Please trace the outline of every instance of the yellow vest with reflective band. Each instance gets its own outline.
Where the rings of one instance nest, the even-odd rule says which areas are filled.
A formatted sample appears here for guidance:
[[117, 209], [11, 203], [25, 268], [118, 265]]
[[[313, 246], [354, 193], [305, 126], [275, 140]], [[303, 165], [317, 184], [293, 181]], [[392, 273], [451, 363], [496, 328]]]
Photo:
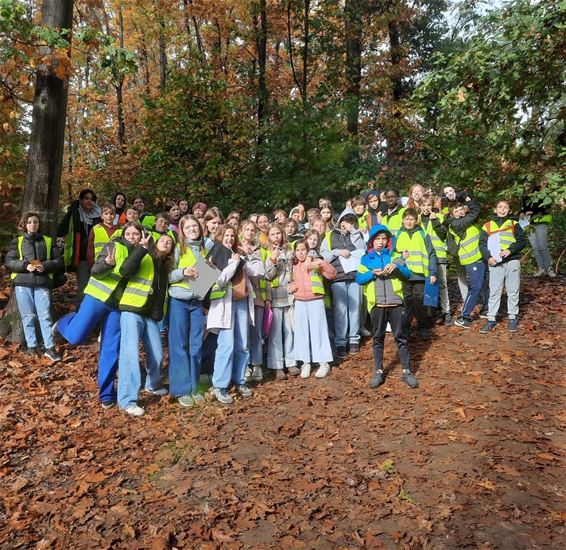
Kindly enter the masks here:
[[310, 275], [311, 287], [312, 292], [316, 295], [320, 295], [325, 296], [325, 291], [323, 277], [319, 273], [315, 271], [311, 271]]
[[533, 216], [531, 222], [534, 224], [538, 223], [542, 223], [551, 224], [553, 219], [551, 214], [538, 214]]
[[500, 233], [500, 240], [501, 250], [506, 250], [516, 241], [514, 232], [515, 222], [512, 220], [506, 220], [499, 226], [496, 221], [490, 220], [483, 225], [483, 230], [489, 235], [496, 233]]
[[[438, 258], [447, 259], [447, 251], [446, 242], [439, 238], [433, 227], [432, 222], [429, 218], [429, 223], [424, 229], [426, 233], [430, 236], [432, 244], [435, 250], [436, 254]], [[442, 225], [444, 218], [441, 214], [437, 214], [437, 218]]]
[[[267, 298], [267, 281], [263, 275], [259, 279], [260, 296], [264, 302]], [[268, 251], [265, 247], [260, 247], [260, 258], [264, 265], [266, 261], [268, 255]]]
[[115, 264], [112, 270], [102, 278], [97, 278], [91, 276], [85, 289], [84, 293], [104, 302], [108, 300], [118, 285], [122, 278], [119, 272], [121, 266], [123, 262], [128, 255], [128, 250], [126, 246], [121, 243], [114, 243], [115, 251]]
[[218, 283], [214, 283], [214, 284], [211, 289], [210, 298], [211, 300], [223, 298], [226, 294], [228, 289], [232, 286], [232, 285], [231, 281], [227, 286], [223, 288], [219, 287]]
[[397, 233], [395, 250], [392, 256], [394, 258], [401, 257], [403, 251], [409, 251], [409, 257], [405, 259], [405, 263], [406, 267], [416, 274], [423, 275], [428, 278], [429, 272], [429, 259], [425, 241], [425, 233], [422, 228], [415, 231], [410, 235], [405, 231], [401, 230]]
[[174, 243], [177, 243], [177, 237], [174, 231], [169, 229], [167, 229], [165, 233], [159, 233], [158, 231], [152, 230], [150, 232], [153, 239], [155, 243], [156, 243], [159, 238], [163, 235], [167, 235], [172, 238]]
[[[196, 256], [190, 247], [187, 247], [184, 254], [180, 256], [177, 268], [182, 269], [194, 266], [197, 260]], [[173, 287], [180, 287], [193, 291], [190, 285], [184, 277], [181, 281], [169, 285]]]
[[[370, 312], [377, 303], [377, 295], [375, 285], [376, 280], [372, 280], [365, 285], [364, 286], [363, 291], [364, 297], [365, 295], [368, 311]], [[402, 300], [404, 296], [402, 288], [402, 283], [400, 279], [396, 278], [390, 278], [392, 285], [393, 290]], [[365, 265], [361, 264], [358, 269], [358, 272], [363, 274], [370, 270]]]
[[128, 306], [136, 308], [141, 308], [146, 304], [148, 297], [152, 292], [152, 288], [154, 276], [154, 264], [153, 259], [150, 254], [146, 254], [142, 259], [140, 266], [136, 275], [129, 279], [119, 304], [123, 306]]
[[402, 218], [404, 211], [405, 213], [406, 208], [401, 208], [392, 215], [384, 214], [382, 218], [382, 223], [387, 226], [388, 229], [393, 233], [401, 229], [402, 225]]
[[[46, 260], [51, 260], [51, 251], [52, 239], [47, 236], [42, 236], [46, 246]], [[18, 237], [18, 244], [19, 260], [23, 260], [23, 253], [22, 249], [24, 237], [23, 235]], [[10, 276], [11, 279], [15, 279], [18, 273], [13, 272]], [[53, 279], [53, 273], [47, 274], [50, 279]]]
[[368, 217], [368, 212], [366, 209], [363, 214], [359, 216], [357, 216], [358, 225], [358, 229], [363, 230], [367, 230], [368, 228], [368, 223], [366, 217], [367, 215]]
[[454, 232], [452, 228], [448, 229], [453, 236], [455, 241], [458, 246], [458, 257], [461, 265], [469, 265], [482, 259], [482, 255], [479, 248], [480, 232], [477, 226], [470, 226], [466, 231], [464, 236], [462, 239]]
[[94, 253], [94, 259], [96, 260], [102, 250], [104, 245], [111, 240], [105, 228], [102, 225], [98, 224], [92, 228], [93, 233]]
[[144, 216], [143, 221], [140, 221], [141, 225], [151, 230], [154, 227], [156, 219], [156, 216], [148, 214]]
[[69, 221], [69, 225], [67, 234], [65, 237], [64, 252], [63, 257], [64, 259], [65, 269], [69, 269], [72, 265], [73, 256], [74, 248], [74, 224], [73, 217], [71, 214]]

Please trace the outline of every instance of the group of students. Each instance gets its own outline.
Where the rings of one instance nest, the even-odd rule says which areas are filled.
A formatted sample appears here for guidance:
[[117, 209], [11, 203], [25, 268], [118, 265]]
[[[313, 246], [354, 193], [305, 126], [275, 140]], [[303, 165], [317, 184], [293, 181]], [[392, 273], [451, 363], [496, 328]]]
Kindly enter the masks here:
[[[99, 398], [103, 408], [118, 406], [133, 417], [145, 414], [137, 399], [143, 383], [146, 392], [161, 396], [169, 394], [185, 408], [206, 400], [198, 385], [204, 356], [213, 358], [212, 395], [223, 404], [233, 403], [232, 386], [242, 398], [254, 395], [247, 382], [263, 380], [265, 363], [277, 381], [294, 375], [307, 379], [316, 364], [315, 378], [326, 378], [334, 365], [359, 352], [361, 336], [372, 336], [374, 364], [370, 387], [383, 384], [383, 353], [386, 331], [392, 332], [399, 353], [403, 379], [411, 389], [419, 386], [410, 364], [409, 343], [412, 319], [416, 317], [419, 337], [428, 340], [432, 309], [425, 305], [426, 288], [438, 286], [440, 317], [446, 325], [471, 326], [473, 310], [484, 291], [482, 312], [488, 318], [480, 333], [488, 333], [495, 328], [504, 286], [507, 292], [508, 331], [516, 332], [519, 308], [520, 252], [528, 244], [523, 224], [510, 216], [510, 202], [498, 200], [490, 219], [479, 226], [480, 204], [469, 195], [447, 187], [441, 200], [419, 185], [414, 185], [404, 205], [395, 189], [380, 192], [373, 189], [352, 199], [337, 217], [328, 198], [306, 212], [301, 204], [289, 213], [253, 214], [243, 221], [237, 211], [224, 218], [219, 209], [197, 202], [189, 213], [187, 200], [167, 203], [162, 214], [146, 213], [143, 199], [137, 197], [129, 208], [124, 193], [115, 194], [113, 202], [98, 208], [94, 191], [85, 188], [60, 223], [57, 242], [41, 234], [38, 214], [25, 213], [20, 224], [21, 235], [10, 243], [5, 265], [11, 273], [29, 354], [39, 353], [35, 325], [38, 319], [46, 355], [52, 362], [61, 359], [54, 345], [54, 333], [74, 345], [85, 343], [95, 330], [100, 330], [98, 373]], [[80, 301], [78, 309], [51, 324], [50, 293], [64, 269], [77, 272]], [[447, 286], [447, 263], [450, 257], [455, 262], [463, 303], [460, 316], [453, 320]], [[218, 269], [218, 279], [204, 297], [193, 290], [203, 260]], [[168, 389], [162, 377], [163, 344], [169, 348]], [[140, 366], [139, 342], [145, 351], [145, 375]], [[532, 217], [530, 225], [549, 222]]]

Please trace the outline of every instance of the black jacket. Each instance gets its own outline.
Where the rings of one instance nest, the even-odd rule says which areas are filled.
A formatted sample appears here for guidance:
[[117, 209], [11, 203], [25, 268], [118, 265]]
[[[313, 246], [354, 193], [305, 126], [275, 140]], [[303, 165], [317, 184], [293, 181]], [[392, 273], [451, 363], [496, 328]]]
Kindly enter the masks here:
[[444, 223], [448, 229], [446, 242], [448, 251], [452, 256], [457, 257], [458, 255], [458, 247], [451, 232], [450, 233], [449, 228], [461, 238], [463, 237], [469, 227], [470, 227], [476, 223], [480, 214], [480, 204], [477, 200], [473, 199], [467, 203], [469, 210], [470, 211], [461, 218], [454, 218], [450, 215], [446, 216]]
[[[13, 281], [14, 285], [19, 286], [53, 288], [53, 281], [49, 274], [55, 275], [64, 272], [64, 265], [58, 249], [52, 244], [50, 254], [50, 260], [47, 260], [47, 252], [46, 243], [41, 233], [33, 234], [23, 233], [22, 250], [22, 258], [20, 259], [18, 244], [19, 237], [13, 239], [9, 245], [5, 260], [6, 268], [11, 272], [17, 274]], [[43, 264], [45, 271], [38, 273], [37, 271], [29, 272], [27, 267], [31, 260], [40, 260]]]

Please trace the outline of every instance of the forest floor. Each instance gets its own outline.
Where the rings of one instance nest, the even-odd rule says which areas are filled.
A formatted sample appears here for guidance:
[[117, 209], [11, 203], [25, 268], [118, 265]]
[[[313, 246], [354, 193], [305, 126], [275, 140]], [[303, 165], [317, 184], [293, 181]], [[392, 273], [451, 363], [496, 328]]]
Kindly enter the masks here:
[[[0, 548], [8, 548], [361, 548], [559, 548], [565, 543], [565, 457], [566, 278], [526, 279], [522, 291], [522, 313], [519, 332], [511, 336], [504, 321], [490, 335], [479, 334], [480, 320], [470, 330], [436, 325], [430, 342], [411, 340], [411, 354], [421, 387], [412, 391], [402, 383], [392, 337], [386, 337], [387, 381], [377, 391], [367, 387], [373, 358], [369, 341], [364, 342], [361, 353], [334, 370], [327, 379], [267, 381], [256, 386], [254, 398], [225, 407], [213, 401], [192, 409], [181, 409], [166, 398], [142, 397], [147, 415], [133, 419], [116, 409], [102, 410], [97, 401], [96, 382], [97, 342], [81, 347], [62, 346], [64, 361], [55, 365], [42, 358], [32, 362], [12, 344], [4, 342], [0, 348], [0, 426], [2, 442], [0, 457]], [[57, 315], [71, 306], [66, 287], [55, 296]], [[1, 288], [4, 296], [9, 292], [5, 279]]]

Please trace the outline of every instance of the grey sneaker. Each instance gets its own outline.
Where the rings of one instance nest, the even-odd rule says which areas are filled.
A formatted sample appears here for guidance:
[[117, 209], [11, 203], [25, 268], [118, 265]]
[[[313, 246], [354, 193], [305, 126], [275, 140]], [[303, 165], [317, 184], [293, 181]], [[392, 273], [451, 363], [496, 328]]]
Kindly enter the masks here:
[[255, 382], [259, 382], [263, 380], [263, 370], [261, 365], [253, 365], [252, 367], [251, 380]]
[[549, 277], [554, 278], [557, 276], [553, 268], [551, 267], [550, 266], [547, 270], [547, 273]]
[[319, 367], [315, 373], [315, 377], [320, 379], [326, 377], [330, 373], [331, 369], [330, 365], [327, 363], [320, 363]]
[[455, 325], [466, 329], [470, 329], [472, 325], [472, 322], [469, 320], [462, 318], [458, 318], [454, 323]]
[[376, 388], [380, 386], [383, 382], [383, 374], [382, 370], [379, 370], [375, 371], [369, 383], [369, 387], [374, 388]]
[[240, 395], [244, 398], [249, 398], [253, 396], [253, 391], [245, 384], [237, 386], [237, 390]]
[[39, 353], [39, 351], [37, 347], [28, 347], [24, 352], [25, 355], [33, 357], [37, 356]]
[[299, 375], [301, 371], [300, 370], [297, 366], [292, 366], [287, 368], [287, 372], [289, 376], [297, 376]]
[[49, 360], [53, 362], [57, 362], [61, 360], [61, 355], [57, 353], [57, 351], [53, 348], [47, 348], [44, 353], [44, 356], [48, 358]]
[[231, 404], [233, 403], [233, 399], [232, 397], [225, 388], [221, 388], [213, 387], [211, 391], [213, 395], [220, 403], [225, 404]]
[[446, 313], [444, 316], [444, 322], [445, 326], [451, 326], [455, 323], [454, 322], [452, 315], [450, 313]]
[[518, 322], [516, 318], [512, 319], [509, 319], [508, 322], [508, 328], [509, 332], [513, 333], [518, 331]]
[[192, 394], [191, 396], [195, 404], [197, 404], [204, 403], [206, 400], [205, 396], [201, 393], [194, 393], [196, 394]]
[[408, 385], [408, 387], [413, 389], [418, 387], [419, 385], [417, 380], [413, 373], [408, 369], [403, 370], [402, 380]]
[[185, 395], [177, 397], [177, 401], [181, 406], [186, 407], [191, 407], [195, 405], [195, 401], [191, 395]]
[[145, 412], [145, 410], [141, 407], [134, 403], [126, 407], [124, 410], [125, 413], [131, 416], [138, 417], [143, 416]]
[[109, 401], [102, 401], [101, 403], [101, 407], [106, 410], [113, 408], [116, 404], [116, 402], [111, 400], [107, 400]]
[[248, 382], [252, 380], [252, 370], [248, 365], [245, 370], [245, 378], [246, 382]]
[[160, 396], [164, 396], [168, 395], [168, 391], [166, 388], [162, 387], [161, 388], [153, 389], [145, 388], [144, 392], [145, 391], [153, 395]]

